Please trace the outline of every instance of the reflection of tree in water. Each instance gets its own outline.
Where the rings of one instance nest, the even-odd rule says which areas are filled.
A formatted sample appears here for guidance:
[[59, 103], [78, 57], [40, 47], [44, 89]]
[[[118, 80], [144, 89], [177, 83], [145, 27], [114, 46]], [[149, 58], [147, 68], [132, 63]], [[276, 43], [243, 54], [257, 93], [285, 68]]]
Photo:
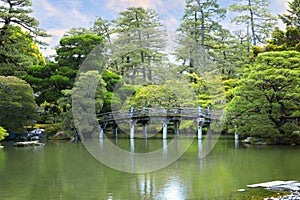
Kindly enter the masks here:
[[5, 152], [4, 151], [0, 149], [0, 171], [2, 171], [4, 169], [5, 165], [4, 166], [5, 162]]

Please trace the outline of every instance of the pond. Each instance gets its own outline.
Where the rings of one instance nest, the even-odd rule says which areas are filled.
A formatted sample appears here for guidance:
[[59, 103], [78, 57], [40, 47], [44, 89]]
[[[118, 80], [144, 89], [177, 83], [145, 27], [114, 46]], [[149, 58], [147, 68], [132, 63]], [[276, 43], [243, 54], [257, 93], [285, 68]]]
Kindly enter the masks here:
[[[45, 199], [49, 200], [100, 199], [223, 199], [229, 199], [241, 188], [246, 188], [247, 184], [277, 180], [300, 180], [300, 147], [294, 146], [245, 146], [241, 144], [236, 144], [234, 140], [229, 140], [225, 138], [221, 138], [210, 153], [203, 159], [199, 159], [199, 143], [196, 139], [186, 152], [176, 161], [165, 168], [154, 172], [134, 174], [117, 171], [102, 164], [89, 154], [82, 143], [62, 142], [46, 142], [45, 147], [16, 148], [8, 143], [4, 143], [5, 148], [0, 151], [0, 199], [7, 200], [14, 200], [25, 199], [36, 200]], [[145, 141], [141, 139], [135, 139], [135, 151], [143, 152], [145, 148]], [[153, 149], [157, 146], [163, 145], [161, 140], [155, 139], [146, 141], [147, 148]], [[120, 146], [130, 149], [129, 139], [117, 139]]]

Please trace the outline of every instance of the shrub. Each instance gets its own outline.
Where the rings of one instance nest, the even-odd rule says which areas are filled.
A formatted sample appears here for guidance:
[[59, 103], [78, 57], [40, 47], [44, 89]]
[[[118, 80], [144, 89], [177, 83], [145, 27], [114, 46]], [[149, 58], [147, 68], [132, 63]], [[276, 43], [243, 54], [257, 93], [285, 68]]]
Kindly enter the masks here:
[[53, 124], [49, 126], [45, 128], [45, 129], [44, 133], [46, 137], [53, 136], [58, 132], [61, 131], [61, 124]]

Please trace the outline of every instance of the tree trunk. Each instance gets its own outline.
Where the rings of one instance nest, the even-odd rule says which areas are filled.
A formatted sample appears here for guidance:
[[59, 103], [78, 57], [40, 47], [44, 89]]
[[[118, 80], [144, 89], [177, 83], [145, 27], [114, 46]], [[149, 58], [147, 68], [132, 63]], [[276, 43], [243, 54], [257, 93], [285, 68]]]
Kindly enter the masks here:
[[141, 51], [141, 58], [142, 66], [143, 80], [144, 84], [146, 81], [146, 71], [145, 62], [144, 53], [145, 52]]
[[250, 23], [251, 27], [252, 37], [253, 42], [252, 40], [254, 46], [258, 45], [257, 44], [256, 39], [254, 20], [254, 16], [253, 11], [251, 7], [252, 7], [251, 2], [251, 0], [248, 0], [248, 3], [250, 15], [251, 25]]
[[[201, 24], [201, 49], [203, 51], [199, 53], [204, 54], [202, 55], [203, 57], [203, 68], [206, 69], [206, 63], [205, 48], [205, 33], [204, 14], [202, 10], [201, 13], [201, 21], [202, 19]], [[199, 64], [199, 62], [197, 62], [196, 65], [197, 65], [196, 68], [198, 68]]]

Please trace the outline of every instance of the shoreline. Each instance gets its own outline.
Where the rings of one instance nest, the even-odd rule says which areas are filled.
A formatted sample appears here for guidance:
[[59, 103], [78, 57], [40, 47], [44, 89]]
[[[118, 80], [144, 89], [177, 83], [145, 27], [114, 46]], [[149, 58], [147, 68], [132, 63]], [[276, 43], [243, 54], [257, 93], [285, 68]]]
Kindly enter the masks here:
[[[300, 146], [300, 143], [284, 143], [266, 142], [266, 141], [271, 138], [261, 138], [251, 137], [255, 140], [256, 139], [260, 140], [258, 142], [252, 141], [254, 142], [245, 142], [246, 139], [251, 138], [249, 137], [245, 139], [244, 138], [240, 138], [236, 140], [233, 135], [223, 134], [225, 135], [215, 136], [217, 135], [212, 135], [211, 139], [219, 139], [237, 141], [242, 144], [246, 146], [250, 145], [251, 146]], [[64, 141], [81, 142], [80, 140], [76, 140], [72, 137], [60, 138], [56, 138], [49, 136], [50, 137], [45, 137], [41, 140], [44, 141]], [[1, 141], [5, 143], [8, 142], [13, 142], [30, 141], [30, 140], [10, 139], [5, 139]], [[125, 133], [123, 134], [118, 134], [118, 139], [130, 139], [129, 135]], [[162, 135], [161, 134], [157, 134], [157, 135], [148, 138], [146, 139], [153, 140], [162, 139]], [[194, 140], [198, 140], [196, 133], [195, 135], [189, 134], [188, 137], [194, 137]], [[115, 137], [110, 133], [106, 135], [107, 138], [112, 139]], [[168, 138], [166, 139], [170, 140], [174, 139], [174, 134], [170, 134]], [[202, 140], [204, 140], [208, 138], [208, 136], [204, 134]], [[139, 139], [143, 137], [137, 137], [134, 139]]]

